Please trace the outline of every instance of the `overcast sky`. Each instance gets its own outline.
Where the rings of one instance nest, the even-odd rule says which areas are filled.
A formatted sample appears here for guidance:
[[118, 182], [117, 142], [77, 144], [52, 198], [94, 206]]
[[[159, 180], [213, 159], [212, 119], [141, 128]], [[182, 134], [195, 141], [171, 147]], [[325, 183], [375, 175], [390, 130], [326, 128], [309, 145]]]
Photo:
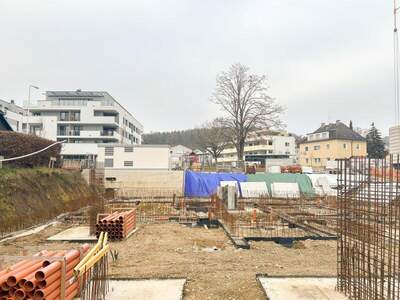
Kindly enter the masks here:
[[[111, 1], [89, 0], [0, 0], [0, 99], [14, 99], [21, 104], [27, 97], [29, 84], [37, 84], [42, 90], [106, 90], [129, 110], [145, 127], [145, 132], [192, 128], [221, 114], [218, 108], [209, 101], [215, 84], [215, 77], [221, 70], [227, 70], [232, 63], [239, 62], [250, 67], [253, 72], [268, 75], [271, 96], [287, 108], [282, 117], [289, 131], [300, 134], [307, 133], [317, 128], [321, 122], [340, 120], [347, 122], [352, 119], [355, 126], [368, 127], [373, 120], [385, 135], [394, 121], [392, 15], [392, 1], [374, 0], [253, 0], [173, 0]], [[34, 100], [43, 97], [40, 92], [33, 92]]]

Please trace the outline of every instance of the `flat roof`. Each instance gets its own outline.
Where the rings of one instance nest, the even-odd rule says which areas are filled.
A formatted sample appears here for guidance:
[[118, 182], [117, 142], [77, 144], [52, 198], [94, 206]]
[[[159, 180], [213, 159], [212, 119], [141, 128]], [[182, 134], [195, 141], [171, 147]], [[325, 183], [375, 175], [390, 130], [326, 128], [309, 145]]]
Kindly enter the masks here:
[[170, 148], [170, 145], [164, 144], [133, 144], [135, 145], [129, 144], [110, 143], [98, 143], [97, 145], [100, 147], [125, 147], [144, 148]]
[[75, 90], [77, 91], [46, 91], [46, 96], [53, 97], [97, 97], [97, 98], [106, 96], [107, 95], [121, 107], [138, 123], [143, 127], [144, 127], [142, 123], [137, 120], [133, 115], [110, 94], [108, 92], [104, 91], [79, 91]]

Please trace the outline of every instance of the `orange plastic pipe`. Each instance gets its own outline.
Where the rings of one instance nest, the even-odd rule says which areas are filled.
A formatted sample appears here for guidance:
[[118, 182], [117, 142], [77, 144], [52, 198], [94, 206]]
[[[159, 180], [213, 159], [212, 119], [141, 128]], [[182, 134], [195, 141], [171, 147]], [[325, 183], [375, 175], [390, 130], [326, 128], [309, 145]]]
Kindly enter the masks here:
[[8, 277], [14, 274], [15, 273], [19, 272], [24, 269], [34, 264], [36, 262], [32, 261], [26, 261], [25, 263], [21, 265], [16, 268], [11, 270], [4, 275], [0, 277], [0, 284], [2, 284], [7, 281]]
[[9, 297], [13, 297], [16, 290], [16, 288], [12, 287], [11, 286], [8, 292]]
[[[41, 289], [44, 289], [49, 286], [53, 284], [55, 281], [60, 280], [61, 276], [61, 265], [58, 270], [58, 271], [53, 272], [49, 277], [45, 279], [40, 281], [36, 279], [33, 281], [28, 281], [25, 283], [28, 290], [32, 290], [32, 286], [36, 286]], [[69, 277], [73, 275], [73, 268], [78, 264], [80, 260], [79, 257], [74, 260], [68, 263], [66, 267], [66, 277]]]
[[2, 276], [10, 272], [10, 271], [14, 270], [24, 264], [28, 262], [28, 260], [23, 260], [19, 262], [18, 263], [7, 268], [1, 271], [0, 272], [0, 276]]
[[[6, 269], [7, 272], [4, 275], [0, 276], [0, 285], [2, 285], [8, 278], [10, 276], [32, 265], [37, 261], [28, 260], [24, 260]], [[44, 250], [33, 255], [34, 256], [46, 255], [48, 252]]]
[[14, 296], [13, 296], [15, 300], [21, 300], [25, 299], [26, 294], [25, 293], [23, 289], [19, 289], [15, 291]]
[[[46, 267], [42, 268], [35, 273], [35, 276], [36, 280], [40, 281], [44, 280], [47, 276], [49, 276], [61, 268], [61, 264], [62, 265], [60, 261], [56, 261]], [[79, 259], [80, 253], [78, 250], [72, 250], [67, 253], [66, 253], [65, 257], [67, 264], [77, 258]], [[84, 251], [86, 251], [90, 248], [88, 244], [84, 244], [82, 247]]]
[[1, 290], [4, 291], [8, 292], [8, 291], [10, 288], [7, 284], [6, 282], [3, 282], [0, 287], [1, 287]]
[[67, 288], [66, 295], [66, 300], [72, 300], [78, 293], [78, 284], [76, 281], [75, 283], [71, 285]]
[[[50, 285], [44, 289], [37, 290], [34, 295], [34, 299], [36, 300], [40, 300], [45, 298], [47, 300], [53, 299], [59, 295], [60, 294], [61, 282], [60, 278], [56, 280]], [[66, 276], [66, 279], [65, 286], [68, 287], [68, 281], [72, 278], [73, 274], [69, 275], [71, 276]], [[55, 297], [53, 298], [53, 294], [54, 294]]]
[[20, 271], [8, 277], [7, 281], [6, 281], [9, 286], [11, 287], [15, 286], [18, 282], [18, 281], [27, 276], [31, 273], [35, 271], [40, 268], [41, 268], [43, 261], [36, 261], [34, 264], [26, 268], [24, 268]]
[[[42, 281], [37, 282], [36, 287], [39, 289], [44, 289], [48, 286], [52, 284], [55, 280], [57, 280], [61, 278], [61, 272], [55, 272], [54, 274], [50, 276], [46, 279]], [[72, 268], [66, 275], [66, 277], [70, 277], [72, 275], [74, 270]]]

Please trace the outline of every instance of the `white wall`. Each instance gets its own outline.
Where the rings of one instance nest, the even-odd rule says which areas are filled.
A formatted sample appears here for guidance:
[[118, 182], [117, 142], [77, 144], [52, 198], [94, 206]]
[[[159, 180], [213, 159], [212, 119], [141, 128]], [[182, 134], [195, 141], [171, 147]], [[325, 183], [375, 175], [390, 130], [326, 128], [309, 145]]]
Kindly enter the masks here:
[[[286, 155], [296, 156], [296, 151], [295, 138], [292, 136], [272, 136], [274, 151], [273, 155], [274, 154], [281, 155], [279, 154]], [[289, 143], [289, 146], [286, 146], [285, 143]]]
[[61, 155], [98, 155], [99, 150], [97, 144], [83, 143], [63, 143], [61, 151]]
[[[151, 146], [137, 145], [133, 147], [133, 152], [126, 152], [124, 147], [132, 147], [131, 145], [124, 145], [124, 146], [112, 144], [103, 144], [99, 145], [98, 158], [98, 162], [104, 163], [105, 159], [113, 159], [113, 168], [118, 169], [138, 169], [169, 170], [169, 159], [170, 155], [169, 150], [169, 146], [157, 146], [159, 145]], [[105, 147], [114, 147], [114, 154], [109, 156], [105, 156]], [[133, 166], [125, 166], [124, 162], [132, 162]]]
[[22, 132], [22, 128], [23, 116], [19, 114], [9, 110], [7, 111], [5, 111], [5, 117], [8, 122], [14, 131], [18, 132]]
[[400, 154], [400, 126], [394, 126], [389, 129], [389, 150], [390, 154]]
[[147, 147], [135, 147], [134, 149], [133, 156], [134, 168], [139, 169], [169, 169], [169, 147], [153, 147], [155, 148]]

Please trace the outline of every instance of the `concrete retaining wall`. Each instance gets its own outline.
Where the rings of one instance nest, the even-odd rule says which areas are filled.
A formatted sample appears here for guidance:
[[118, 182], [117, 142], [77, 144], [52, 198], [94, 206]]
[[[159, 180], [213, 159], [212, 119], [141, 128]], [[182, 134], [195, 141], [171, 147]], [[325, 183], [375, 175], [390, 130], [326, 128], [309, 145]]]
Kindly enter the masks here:
[[105, 188], [114, 188], [116, 191], [118, 196], [127, 197], [158, 197], [156, 196], [170, 197], [174, 194], [177, 196], [183, 196], [184, 192], [183, 188], [184, 182], [184, 171], [152, 170], [138, 170], [116, 169], [105, 169]]

